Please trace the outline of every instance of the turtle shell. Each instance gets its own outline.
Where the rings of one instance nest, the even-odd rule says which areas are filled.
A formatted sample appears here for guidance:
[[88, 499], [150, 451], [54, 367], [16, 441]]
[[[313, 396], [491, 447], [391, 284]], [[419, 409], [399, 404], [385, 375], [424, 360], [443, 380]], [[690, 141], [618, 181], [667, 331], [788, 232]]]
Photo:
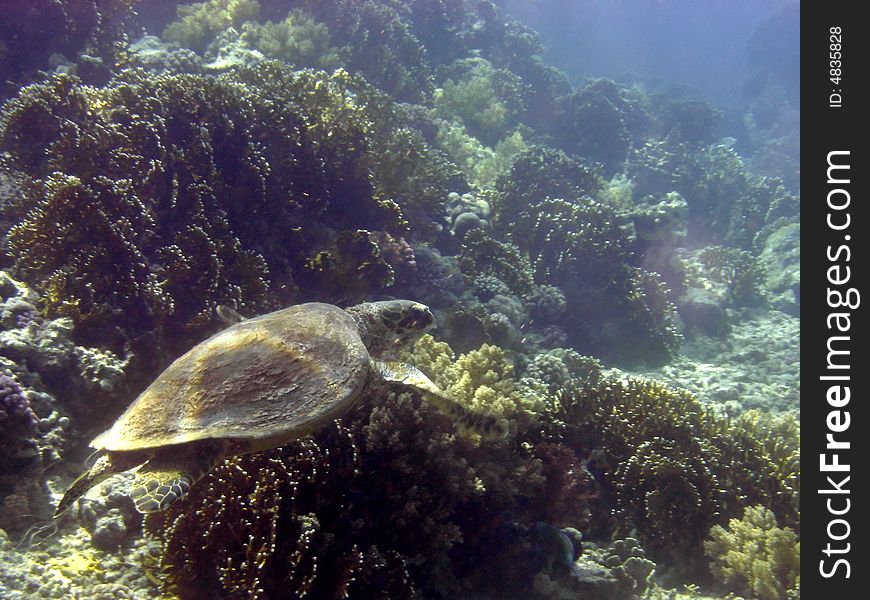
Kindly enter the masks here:
[[315, 430], [348, 410], [361, 394], [371, 373], [370, 359], [355, 322], [349, 314], [334, 305], [308, 302], [235, 324], [197, 345], [176, 360], [130, 405], [109, 430], [98, 436], [91, 444], [94, 448], [116, 451], [145, 449], [211, 438], [239, 440], [252, 450], [271, 447]]

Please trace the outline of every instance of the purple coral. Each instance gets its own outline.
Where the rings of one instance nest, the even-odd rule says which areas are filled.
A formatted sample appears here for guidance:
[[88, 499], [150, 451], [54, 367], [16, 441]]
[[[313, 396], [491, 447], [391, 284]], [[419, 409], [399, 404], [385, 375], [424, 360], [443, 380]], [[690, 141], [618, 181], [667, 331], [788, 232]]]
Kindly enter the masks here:
[[403, 285], [410, 281], [416, 272], [417, 265], [413, 247], [402, 237], [396, 238], [384, 231], [374, 231], [371, 235], [379, 249], [381, 258], [392, 267], [395, 277], [395, 282]]
[[37, 418], [31, 409], [28, 401], [15, 379], [0, 372], [0, 448], [9, 448], [14, 449], [21, 446], [24, 441], [32, 437], [37, 432]]

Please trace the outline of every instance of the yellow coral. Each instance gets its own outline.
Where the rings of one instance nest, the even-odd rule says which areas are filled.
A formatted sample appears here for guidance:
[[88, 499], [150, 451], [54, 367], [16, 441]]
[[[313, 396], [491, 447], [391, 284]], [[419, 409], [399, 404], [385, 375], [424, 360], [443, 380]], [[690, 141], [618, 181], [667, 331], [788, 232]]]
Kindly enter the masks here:
[[718, 579], [730, 587], [734, 592], [749, 595], [760, 600], [785, 600], [789, 591], [798, 584], [800, 564], [800, 544], [794, 531], [788, 528], [778, 528], [774, 513], [761, 506], [747, 507], [742, 519], [730, 519], [727, 529], [720, 526], [713, 527], [709, 538], [705, 543], [706, 554], [711, 558], [711, 570]]
[[177, 7], [178, 20], [168, 25], [163, 32], [164, 39], [198, 51], [203, 51], [208, 44], [220, 33], [230, 27], [240, 29], [244, 23], [258, 20], [260, 9], [259, 0], [209, 0], [204, 2], [187, 5], [181, 5]]
[[68, 580], [75, 580], [79, 579], [87, 572], [102, 573], [100, 562], [92, 552], [87, 552], [83, 550], [77, 550], [68, 555], [56, 557], [49, 559], [47, 563], [48, 568], [53, 572], [59, 573], [63, 577]]
[[451, 397], [470, 409], [513, 420], [534, 418], [544, 408], [544, 391], [522, 385], [513, 377], [513, 368], [506, 358], [503, 350], [496, 346], [486, 344], [457, 358], [447, 343], [437, 341], [429, 334], [417, 341], [414, 351], [407, 359], [433, 379], [435, 383]]
[[301, 9], [293, 9], [283, 21], [260, 24], [255, 22], [244, 23], [242, 39], [253, 48], [262, 52], [265, 56], [281, 60], [298, 68], [307, 67], [332, 70], [341, 63], [336, 49], [330, 46], [330, 34], [326, 25], [315, 20], [313, 16]]

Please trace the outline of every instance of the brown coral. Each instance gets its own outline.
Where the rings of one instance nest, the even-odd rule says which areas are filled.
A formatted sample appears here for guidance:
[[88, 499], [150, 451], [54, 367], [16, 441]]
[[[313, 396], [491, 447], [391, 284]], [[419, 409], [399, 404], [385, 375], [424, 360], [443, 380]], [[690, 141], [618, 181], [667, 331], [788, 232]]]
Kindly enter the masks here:
[[774, 422], [758, 414], [749, 414], [736, 420], [721, 416], [704, 407], [687, 392], [674, 391], [655, 381], [633, 379], [571, 384], [564, 388], [555, 403], [552, 420], [547, 423], [551, 435], [589, 459], [589, 468], [602, 484], [601, 500], [594, 510], [606, 523], [611, 509], [615, 518], [611, 526], [621, 533], [634, 533], [654, 558], [683, 566], [687, 572], [703, 572], [702, 552], [703, 541], [712, 526], [742, 513], [745, 506], [762, 505], [773, 511], [782, 524], [795, 527], [799, 494], [799, 439], [794, 421]]
[[203, 335], [215, 303], [226, 303], [248, 314], [310, 298], [351, 303], [391, 285], [394, 273], [369, 231], [400, 235], [408, 228], [400, 203], [423, 232], [431, 224], [423, 207], [443, 203], [445, 172], [423, 142], [404, 129], [386, 97], [346, 73], [293, 72], [276, 63], [215, 78], [195, 75], [150, 75], [142, 71], [128, 70], [103, 89], [87, 87], [65, 75], [25, 88], [0, 112], [0, 147], [11, 152], [9, 165], [24, 182], [28, 193], [5, 208], [3, 216], [16, 222], [6, 240], [6, 250], [24, 277], [45, 293], [47, 313], [73, 316], [80, 339], [146, 355], [163, 349], [175, 353]]

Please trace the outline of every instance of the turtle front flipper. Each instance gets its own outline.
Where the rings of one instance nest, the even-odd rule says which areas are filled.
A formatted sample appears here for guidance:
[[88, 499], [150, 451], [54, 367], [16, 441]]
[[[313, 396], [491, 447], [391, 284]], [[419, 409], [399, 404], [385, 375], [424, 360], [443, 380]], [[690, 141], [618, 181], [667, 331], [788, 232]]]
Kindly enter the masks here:
[[123, 472], [143, 463], [149, 456], [143, 452], [106, 452], [99, 456], [91, 467], [71, 484], [60, 501], [53, 516], [58, 517], [70, 507], [73, 503], [90, 489], [114, 474]]
[[129, 494], [140, 513], [161, 512], [188, 493], [192, 485], [213, 469], [225, 455], [226, 442], [219, 440], [204, 441], [162, 448], [156, 451], [154, 456], [137, 471]]
[[373, 361], [376, 370], [385, 381], [397, 383], [411, 388], [421, 393], [424, 399], [433, 405], [442, 412], [454, 418], [459, 425], [479, 434], [485, 439], [500, 440], [508, 436], [508, 424], [506, 419], [498, 418], [471, 410], [446, 395], [441, 389], [416, 367], [405, 363], [386, 361]]
[[225, 305], [217, 305], [215, 310], [216, 314], [220, 320], [229, 325], [233, 325], [241, 322], [246, 319], [234, 309]]

